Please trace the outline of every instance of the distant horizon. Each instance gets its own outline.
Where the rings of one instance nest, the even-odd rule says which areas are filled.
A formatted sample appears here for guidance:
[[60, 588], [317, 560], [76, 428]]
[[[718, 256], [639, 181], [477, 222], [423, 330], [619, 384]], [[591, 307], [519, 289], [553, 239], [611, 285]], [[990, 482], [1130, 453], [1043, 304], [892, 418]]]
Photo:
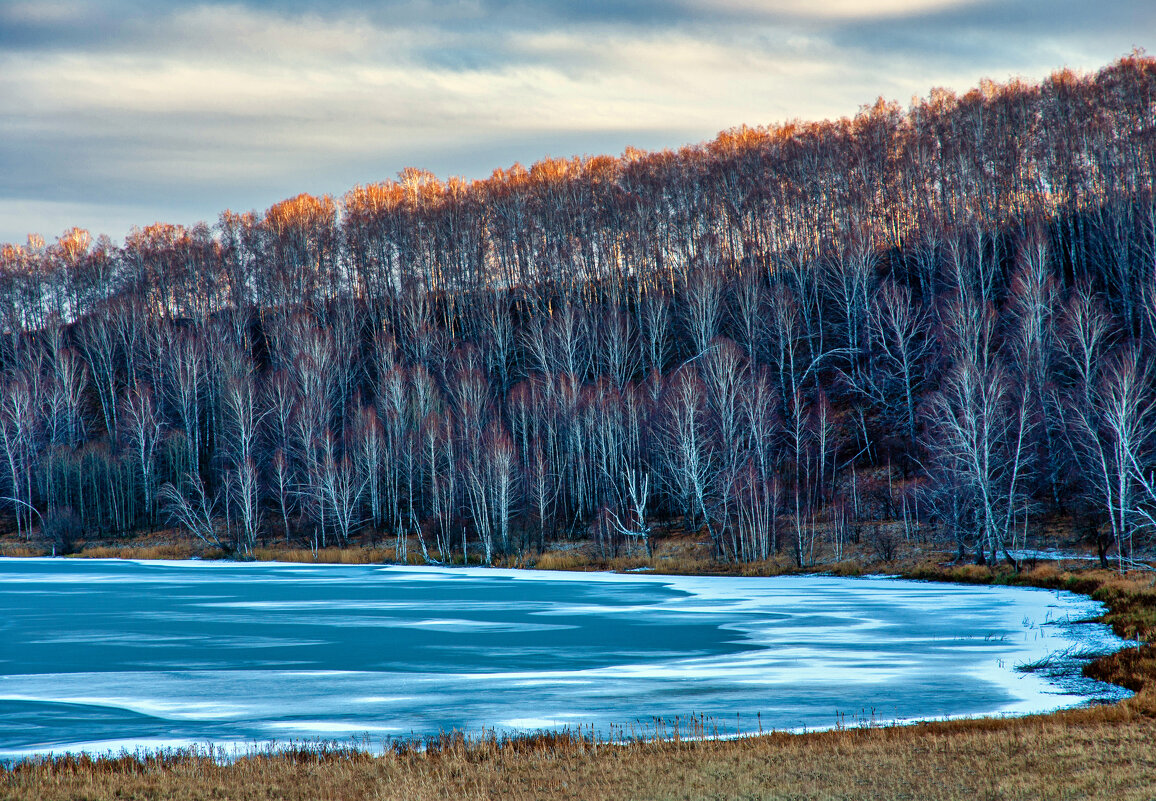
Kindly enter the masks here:
[[493, 170], [553, 158], [621, 154], [628, 146], [650, 151], [699, 144], [730, 128], [849, 117], [879, 97], [904, 105], [939, 86], [963, 94], [984, 79], [1037, 81], [1060, 68], [1091, 72], [1142, 46], [1137, 33], [1156, 29], [1156, 9], [1142, 0], [1111, 0], [1091, 6], [1074, 0], [1020, 0], [996, 5], [978, 0], [885, 0], [870, 5], [836, 1], [812, 9], [797, 0], [751, 3], [740, 0], [651, 1], [634, 6], [507, 3], [487, 0], [440, 9], [398, 0], [368, 12], [351, 3], [316, 5], [306, 0], [245, 0], [231, 5], [47, 0], [8, 3], [0, 11], [0, 90], [8, 101], [0, 126], [0, 242], [22, 243], [34, 232], [50, 243], [73, 225], [121, 242], [130, 229], [155, 223], [213, 223], [221, 210], [259, 211], [299, 193], [340, 195], [354, 186], [393, 178], [407, 166], [427, 170], [440, 177], [486, 178]]

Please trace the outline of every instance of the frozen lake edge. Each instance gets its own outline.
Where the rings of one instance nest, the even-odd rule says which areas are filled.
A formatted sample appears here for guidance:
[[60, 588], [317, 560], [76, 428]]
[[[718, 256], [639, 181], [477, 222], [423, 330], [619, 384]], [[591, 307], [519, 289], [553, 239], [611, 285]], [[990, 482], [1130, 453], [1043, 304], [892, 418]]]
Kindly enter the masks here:
[[[630, 698], [677, 689], [709, 697], [702, 689], [706, 684], [730, 714], [744, 686], [754, 693], [804, 686], [800, 695], [831, 693], [830, 687], [866, 676], [877, 685], [935, 676], [935, 669], [970, 651], [983, 655], [967, 665], [966, 678], [984, 689], [975, 698], [996, 707], [914, 714], [851, 704], [824, 712], [825, 722], [809, 712], [797, 726], [764, 716], [764, 727], [785, 730], [832, 728], [843, 714], [845, 722], [900, 723], [931, 719], [1032, 714], [1078, 705], [1092, 697], [1107, 701], [1127, 697], [1127, 691], [1078, 678], [1078, 660], [1060, 660], [1048, 671], [1024, 673], [1015, 669], [1067, 651], [1107, 653], [1127, 645], [1100, 625], [1076, 622], [1102, 614], [1102, 604], [1064, 591], [923, 582], [885, 577], [840, 578], [816, 575], [761, 578], [398, 566], [303, 565], [299, 563], [58, 559], [0, 561], [0, 584], [13, 585], [3, 563], [92, 565], [73, 578], [85, 584], [165, 583], [154, 571], [168, 567], [186, 580], [230, 573], [247, 586], [263, 573], [285, 572], [274, 583], [301, 581], [302, 572], [344, 576], [338, 583], [363, 585], [388, 576], [418, 590], [428, 582], [474, 580], [514, 595], [528, 591], [533, 609], [524, 620], [480, 621], [491, 628], [509, 623], [520, 631], [547, 631], [560, 619], [583, 614], [612, 626], [629, 617], [665, 616], [698, 632], [703, 620], [722, 633], [701, 649], [626, 662], [612, 658], [578, 669], [458, 671], [453, 681], [477, 686], [471, 693], [504, 695], [506, 681], [540, 689], [527, 709], [512, 715], [500, 701], [489, 707], [490, 716], [459, 728], [512, 732], [585, 725], [580, 715], [558, 715], [559, 687], [582, 685], [583, 699], [605, 699], [606, 687], [624, 686], [621, 697]], [[12, 742], [7, 730], [0, 729], [0, 758], [83, 750], [93, 753], [137, 747], [156, 748], [211, 742], [233, 745], [292, 739], [346, 739], [356, 732], [382, 738], [406, 737], [406, 727], [385, 725], [392, 708], [383, 700], [372, 714], [353, 714], [347, 707], [332, 707], [336, 717], [267, 719], [258, 730], [266, 736], [107, 738], [54, 742]], [[108, 681], [108, 674], [33, 673], [10, 673], [8, 658], [0, 666], [3, 675], [0, 703], [80, 704], [144, 715], [188, 731], [193, 720], [181, 710], [180, 699], [148, 704], [115, 692], [105, 697], [68, 691], [69, 676], [92, 688], [93, 677]], [[958, 626], [979, 610], [1000, 619], [991, 623], [1001, 640], [943, 641], [922, 617], [925, 605], [939, 597], [953, 600], [945, 614]], [[309, 688], [311, 675], [342, 675], [345, 686], [369, 686], [386, 674], [394, 684], [407, 684], [421, 697], [422, 689], [437, 686], [419, 671], [334, 670], [330, 665], [319, 671], [283, 669], [276, 675]], [[940, 652], [937, 662], [913, 666], [905, 654], [873, 648], [871, 631], [899, 632], [912, 626], [913, 640]], [[382, 614], [404, 629], [471, 634], [469, 618], [398, 618], [396, 607]], [[812, 641], [797, 638], [833, 621], [848, 650], [824, 668]], [[205, 721], [235, 723], [243, 717], [244, 708], [213, 708], [212, 694], [191, 680]], [[272, 615], [300, 609], [301, 600], [271, 601], [248, 600], [224, 609]], [[556, 595], [569, 585], [581, 592], [595, 588], [581, 604], [537, 597], [533, 584]], [[607, 593], [660, 592], [660, 596], [607, 605], [599, 599], [598, 587]], [[646, 723], [644, 714], [608, 716], [601, 710], [592, 725]], [[147, 567], [141, 577], [100, 571], [101, 564]], [[177, 692], [183, 684], [171, 674], [183, 672], [171, 669], [149, 673], [150, 682], [162, 678]], [[779, 619], [780, 605], [800, 600], [813, 602], [792, 611], [791, 626]], [[858, 619], [839, 606], [850, 599], [861, 605]], [[754, 721], [756, 703], [741, 711], [744, 720]], [[227, 674], [218, 665], [204, 672], [211, 677]], [[419, 736], [435, 732], [411, 727], [407, 733]], [[30, 692], [13, 691], [22, 682]], [[282, 606], [249, 607], [272, 602]], [[203, 591], [208, 582], [193, 581]]]

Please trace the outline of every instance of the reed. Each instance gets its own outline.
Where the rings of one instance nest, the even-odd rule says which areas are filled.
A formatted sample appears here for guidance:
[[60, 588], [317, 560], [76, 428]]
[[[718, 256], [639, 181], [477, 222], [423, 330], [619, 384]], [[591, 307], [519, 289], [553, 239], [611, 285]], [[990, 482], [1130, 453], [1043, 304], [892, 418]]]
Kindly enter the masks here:
[[254, 549], [252, 556], [259, 561], [273, 561], [301, 563], [350, 564], [379, 564], [392, 561], [394, 556], [393, 549], [353, 546], [344, 548], [332, 547], [314, 550], [298, 548], [272, 547], [261, 547]]
[[43, 557], [49, 555], [50, 552], [40, 547], [10, 541], [6, 542], [0, 542], [0, 557], [23, 558]]
[[1124, 705], [1020, 719], [942, 722], [890, 728], [858, 728], [801, 735], [772, 734], [732, 740], [645, 740], [619, 747], [568, 732], [523, 738], [468, 738], [450, 734], [426, 743], [425, 748], [397, 747], [377, 756], [339, 748], [304, 748], [224, 760], [205, 750], [94, 759], [84, 757], [26, 760], [0, 775], [0, 797], [36, 801], [83, 798], [95, 801], [118, 799], [406, 799], [487, 798], [628, 799], [755, 798], [810, 799], [912, 798], [940, 800], [1109, 798], [1124, 801], [1149, 801], [1156, 782], [1156, 721]]
[[69, 556], [69, 558], [113, 558], [147, 560], [186, 560], [201, 554], [187, 543], [180, 542], [155, 545], [93, 546], [87, 547], [78, 553]]

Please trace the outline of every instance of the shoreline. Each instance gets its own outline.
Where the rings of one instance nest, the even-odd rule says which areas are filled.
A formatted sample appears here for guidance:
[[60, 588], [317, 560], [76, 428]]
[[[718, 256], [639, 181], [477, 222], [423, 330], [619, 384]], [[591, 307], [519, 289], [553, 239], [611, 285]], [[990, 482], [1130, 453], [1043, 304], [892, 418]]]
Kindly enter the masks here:
[[[1135, 695], [1135, 690], [1106, 681], [1090, 669], [1097, 663], [1117, 659], [1121, 653], [1138, 647], [1117, 635], [1113, 643], [1101, 637], [1081, 648], [1078, 636], [1062, 637], [1069, 645], [1057, 650], [1045, 643], [1017, 654], [1012, 668], [1006, 667], [1007, 655], [996, 659], [998, 671], [986, 661], [976, 664], [973, 671], [1006, 690], [1012, 700], [997, 710], [939, 715], [872, 718], [865, 724], [857, 715], [836, 712], [836, 718], [850, 717], [848, 728], [865, 725], [880, 728], [949, 721], [986, 721], [1055, 714], [1065, 711], [1126, 702]], [[360, 567], [411, 574], [493, 576], [519, 581], [572, 581], [617, 583], [623, 581], [660, 584], [698, 598], [751, 601], [750, 593], [720, 592], [696, 584], [696, 580], [781, 578], [806, 581], [825, 578], [921, 583], [948, 582], [951, 577], [919, 575], [891, 572], [840, 576], [820, 569], [760, 576], [715, 572], [690, 574], [597, 569], [574, 570], [477, 566], [454, 566], [316, 562], [313, 566]], [[1038, 626], [1103, 623], [1113, 610], [1088, 594], [1041, 584], [1046, 582], [996, 582], [950, 581], [959, 586], [987, 586], [1065, 594], [1067, 603], [1080, 603], [1088, 612], [1063, 622], [1033, 599], [1033, 630]], [[301, 562], [193, 558], [181, 560], [128, 557], [59, 557], [0, 557], [14, 561], [43, 562], [72, 559], [93, 562], [126, 562], [188, 568], [226, 568], [303, 567]], [[23, 759], [49, 758], [85, 753], [94, 758], [112, 758], [134, 744], [112, 741], [81, 744], [62, 749], [5, 754], [3, 762], [9, 766]], [[768, 728], [766, 733], [801, 734], [845, 728], [839, 722], [829, 725]], [[153, 751], [213, 745], [187, 739], [170, 743], [162, 740], [135, 749]], [[570, 726], [564, 725], [542, 729], [502, 730], [502, 736], [514, 738], [532, 737], [543, 732], [564, 733]], [[245, 741], [244, 753], [262, 754], [276, 739]], [[1017, 690], [1009, 678], [1031, 678], [1039, 689]], [[406, 740], [390, 735], [372, 753], [379, 753]], [[326, 743], [342, 749], [354, 737], [331, 740], [309, 738], [309, 742]], [[1051, 695], [1064, 699], [1064, 704], [1040, 709], [1040, 700]], [[646, 723], [610, 724], [621, 731], [638, 726], [647, 740]], [[716, 732], [710, 739], [751, 736], [750, 732]], [[754, 646], [757, 642], [757, 631], [734, 624]], [[1094, 692], [1095, 682], [1110, 683], [1119, 693]], [[671, 721], [655, 721], [653, 739], [669, 739], [669, 735], [658, 735], [658, 729]], [[1029, 598], [1016, 599], [1016, 617]], [[467, 732], [468, 737], [477, 737], [479, 732]], [[418, 743], [429, 736], [415, 736]], [[232, 744], [235, 751], [241, 741]]]
[[[1002, 566], [995, 569], [923, 563], [876, 565], [874, 570], [778, 570], [777, 575], [849, 574], [868, 580], [887, 578], [1070, 590], [1105, 604], [1101, 620], [1132, 645], [1084, 666], [1082, 674], [1132, 690], [1132, 697], [1113, 703], [1086, 705], [1040, 714], [945, 719], [880, 725], [871, 721], [802, 732], [762, 731], [729, 738], [642, 740], [612, 746], [574, 731], [510, 737], [491, 732], [476, 741], [455, 732], [417, 744], [395, 741], [379, 755], [353, 751], [332, 743], [288, 743], [285, 751], [246, 754], [222, 764], [212, 752], [196, 749], [101, 756], [30, 757], [7, 764], [0, 777], [0, 798], [65, 799], [82, 795], [98, 801], [137, 796], [183, 800], [225, 793], [227, 797], [313, 799], [326, 794], [354, 798], [610, 798], [762, 797], [769, 792], [792, 798], [918, 797], [952, 799], [984, 797], [1060, 798], [1059, 790], [1090, 798], [1148, 799], [1156, 777], [1156, 648], [1149, 643], [1156, 631], [1156, 583], [1151, 574], [1122, 575], [1086, 566], [1071, 571], [1044, 563], [1018, 576]], [[686, 576], [742, 575], [757, 572], [737, 566], [710, 565]], [[241, 566], [254, 563], [199, 559], [199, 563]], [[668, 573], [658, 569], [641, 574], [658, 578]], [[587, 563], [578, 573], [606, 567]], [[1127, 773], [1113, 766], [1130, 764]]]

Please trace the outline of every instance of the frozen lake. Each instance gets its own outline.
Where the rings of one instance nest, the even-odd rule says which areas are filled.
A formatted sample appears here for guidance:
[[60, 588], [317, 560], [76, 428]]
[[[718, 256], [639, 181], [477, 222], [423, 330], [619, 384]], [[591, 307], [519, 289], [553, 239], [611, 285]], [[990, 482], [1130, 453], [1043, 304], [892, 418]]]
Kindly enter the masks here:
[[1120, 648], [1121, 644], [1104, 626], [1074, 622], [1100, 613], [1100, 605], [1080, 596], [1037, 590], [961, 586], [880, 579], [679, 577], [475, 569], [0, 558], [0, 758], [47, 751], [115, 749], [198, 743], [247, 744], [272, 740], [366, 737], [371, 748], [385, 739], [456, 729], [530, 730], [569, 726], [609, 733], [611, 724], [653, 730], [654, 720], [702, 714], [715, 719], [721, 733], [765, 729], [823, 728], [842, 723], [1033, 712], [1055, 709], [1120, 692], [1106, 685], [1014, 670], [1054, 653]]

